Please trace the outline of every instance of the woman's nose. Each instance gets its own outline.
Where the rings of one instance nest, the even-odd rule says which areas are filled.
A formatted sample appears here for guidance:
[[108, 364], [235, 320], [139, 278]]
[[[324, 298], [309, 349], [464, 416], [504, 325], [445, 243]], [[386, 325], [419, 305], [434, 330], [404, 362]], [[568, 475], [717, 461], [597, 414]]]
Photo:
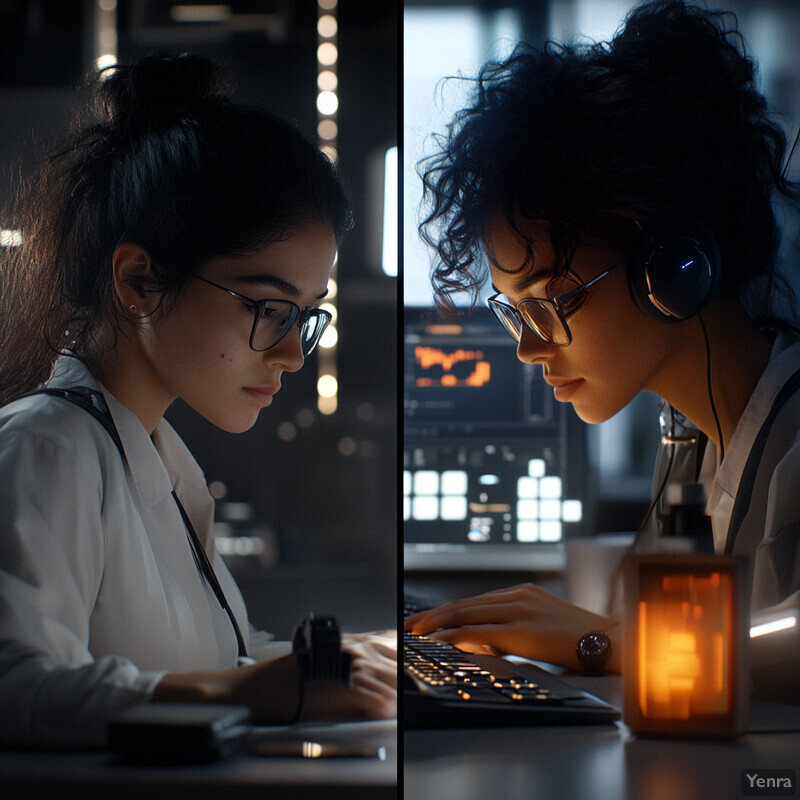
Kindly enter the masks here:
[[531, 364], [543, 363], [553, 354], [554, 347], [546, 342], [526, 325], [523, 325], [521, 336], [517, 348], [517, 357], [521, 362]]
[[303, 365], [305, 360], [302, 349], [298, 326], [293, 325], [291, 330], [275, 345], [263, 353], [264, 360], [272, 363], [276, 363], [283, 367], [283, 371], [292, 372], [299, 370]]

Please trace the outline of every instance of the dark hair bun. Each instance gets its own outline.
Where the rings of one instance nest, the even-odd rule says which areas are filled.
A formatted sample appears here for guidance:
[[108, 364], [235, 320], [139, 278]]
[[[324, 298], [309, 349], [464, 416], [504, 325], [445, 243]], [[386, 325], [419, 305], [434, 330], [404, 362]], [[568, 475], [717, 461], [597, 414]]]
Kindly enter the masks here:
[[[678, 0], [663, 0], [634, 9], [629, 16], [625, 27], [612, 42], [613, 57], [621, 59], [666, 97], [682, 98], [693, 113], [728, 108], [735, 114], [742, 100], [742, 92], [749, 92], [755, 88], [756, 73], [753, 63], [745, 54], [744, 42], [735, 27], [736, 18], [730, 15], [735, 28], [729, 29], [722, 12], [710, 13]], [[758, 99], [756, 111], [762, 111], [763, 103]], [[749, 116], [751, 102], [747, 102], [745, 117]]]
[[183, 54], [178, 56], [149, 56], [130, 66], [115, 66], [109, 70], [110, 74], [101, 73], [98, 89], [102, 117], [108, 125], [118, 130], [134, 133], [139, 130], [172, 124], [176, 119], [192, 115], [200, 110], [227, 100], [229, 92], [228, 81], [217, 66], [208, 60], [192, 54]]

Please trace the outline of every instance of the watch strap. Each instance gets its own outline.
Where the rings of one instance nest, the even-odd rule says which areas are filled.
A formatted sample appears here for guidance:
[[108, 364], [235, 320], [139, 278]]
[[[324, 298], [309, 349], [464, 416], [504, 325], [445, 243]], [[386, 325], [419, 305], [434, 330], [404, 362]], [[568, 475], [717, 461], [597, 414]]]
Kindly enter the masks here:
[[350, 676], [351, 658], [350, 654], [341, 650], [341, 634], [337, 621], [332, 616], [316, 617], [312, 613], [297, 625], [293, 637], [293, 651], [297, 659], [302, 681], [324, 680], [349, 684]]

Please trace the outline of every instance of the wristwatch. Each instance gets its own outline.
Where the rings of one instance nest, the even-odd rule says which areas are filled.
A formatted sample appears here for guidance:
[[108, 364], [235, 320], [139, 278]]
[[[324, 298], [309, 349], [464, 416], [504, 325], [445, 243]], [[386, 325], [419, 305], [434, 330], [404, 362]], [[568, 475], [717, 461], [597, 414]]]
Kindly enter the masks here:
[[577, 646], [577, 656], [584, 668], [585, 674], [591, 676], [601, 676], [605, 674], [605, 666], [611, 656], [611, 641], [605, 633], [598, 631], [594, 631], [586, 634], [579, 639]]
[[303, 682], [325, 680], [344, 683], [349, 683], [350, 675], [351, 657], [349, 653], [341, 651], [341, 637], [338, 625], [334, 617], [315, 617], [312, 613], [297, 625], [293, 637], [293, 651], [297, 660]]

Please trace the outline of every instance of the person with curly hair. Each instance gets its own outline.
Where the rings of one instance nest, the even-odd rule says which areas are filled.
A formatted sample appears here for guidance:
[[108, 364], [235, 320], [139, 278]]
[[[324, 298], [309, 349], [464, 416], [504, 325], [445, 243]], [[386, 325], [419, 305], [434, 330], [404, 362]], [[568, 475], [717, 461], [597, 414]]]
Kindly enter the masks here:
[[[785, 175], [786, 140], [757, 87], [757, 74], [732, 15], [709, 11], [677, 0], [658, 0], [635, 7], [611, 42], [517, 48], [505, 62], [487, 64], [475, 81], [470, 101], [435, 140], [437, 152], [420, 163], [425, 210], [420, 233], [437, 254], [432, 277], [439, 305], [455, 313], [454, 293], [468, 291], [475, 297], [487, 280], [495, 291], [487, 304], [516, 344], [520, 361], [542, 366], [545, 383], [587, 423], [607, 421], [644, 389], [660, 396], [667, 405], [668, 433], [697, 441], [691, 458], [673, 463], [674, 444], [665, 444], [657, 460], [655, 488], [672, 481], [700, 481], [705, 485], [716, 551], [746, 555], [750, 560], [753, 612], [795, 603], [800, 595], [800, 429], [800, 346], [791, 281], [777, 269], [780, 232], [775, 204], [795, 211], [799, 190]], [[575, 644], [589, 631], [606, 631], [611, 643], [610, 671], [621, 670], [620, 619], [579, 608], [531, 584], [453, 602], [409, 618], [406, 629], [436, 636], [471, 651], [511, 652], [581, 670]], [[800, 697], [795, 675], [799, 650], [796, 636], [782, 666], [755, 676], [782, 698]], [[661, 521], [655, 512], [635, 544], [637, 550], [652, 545]]]

